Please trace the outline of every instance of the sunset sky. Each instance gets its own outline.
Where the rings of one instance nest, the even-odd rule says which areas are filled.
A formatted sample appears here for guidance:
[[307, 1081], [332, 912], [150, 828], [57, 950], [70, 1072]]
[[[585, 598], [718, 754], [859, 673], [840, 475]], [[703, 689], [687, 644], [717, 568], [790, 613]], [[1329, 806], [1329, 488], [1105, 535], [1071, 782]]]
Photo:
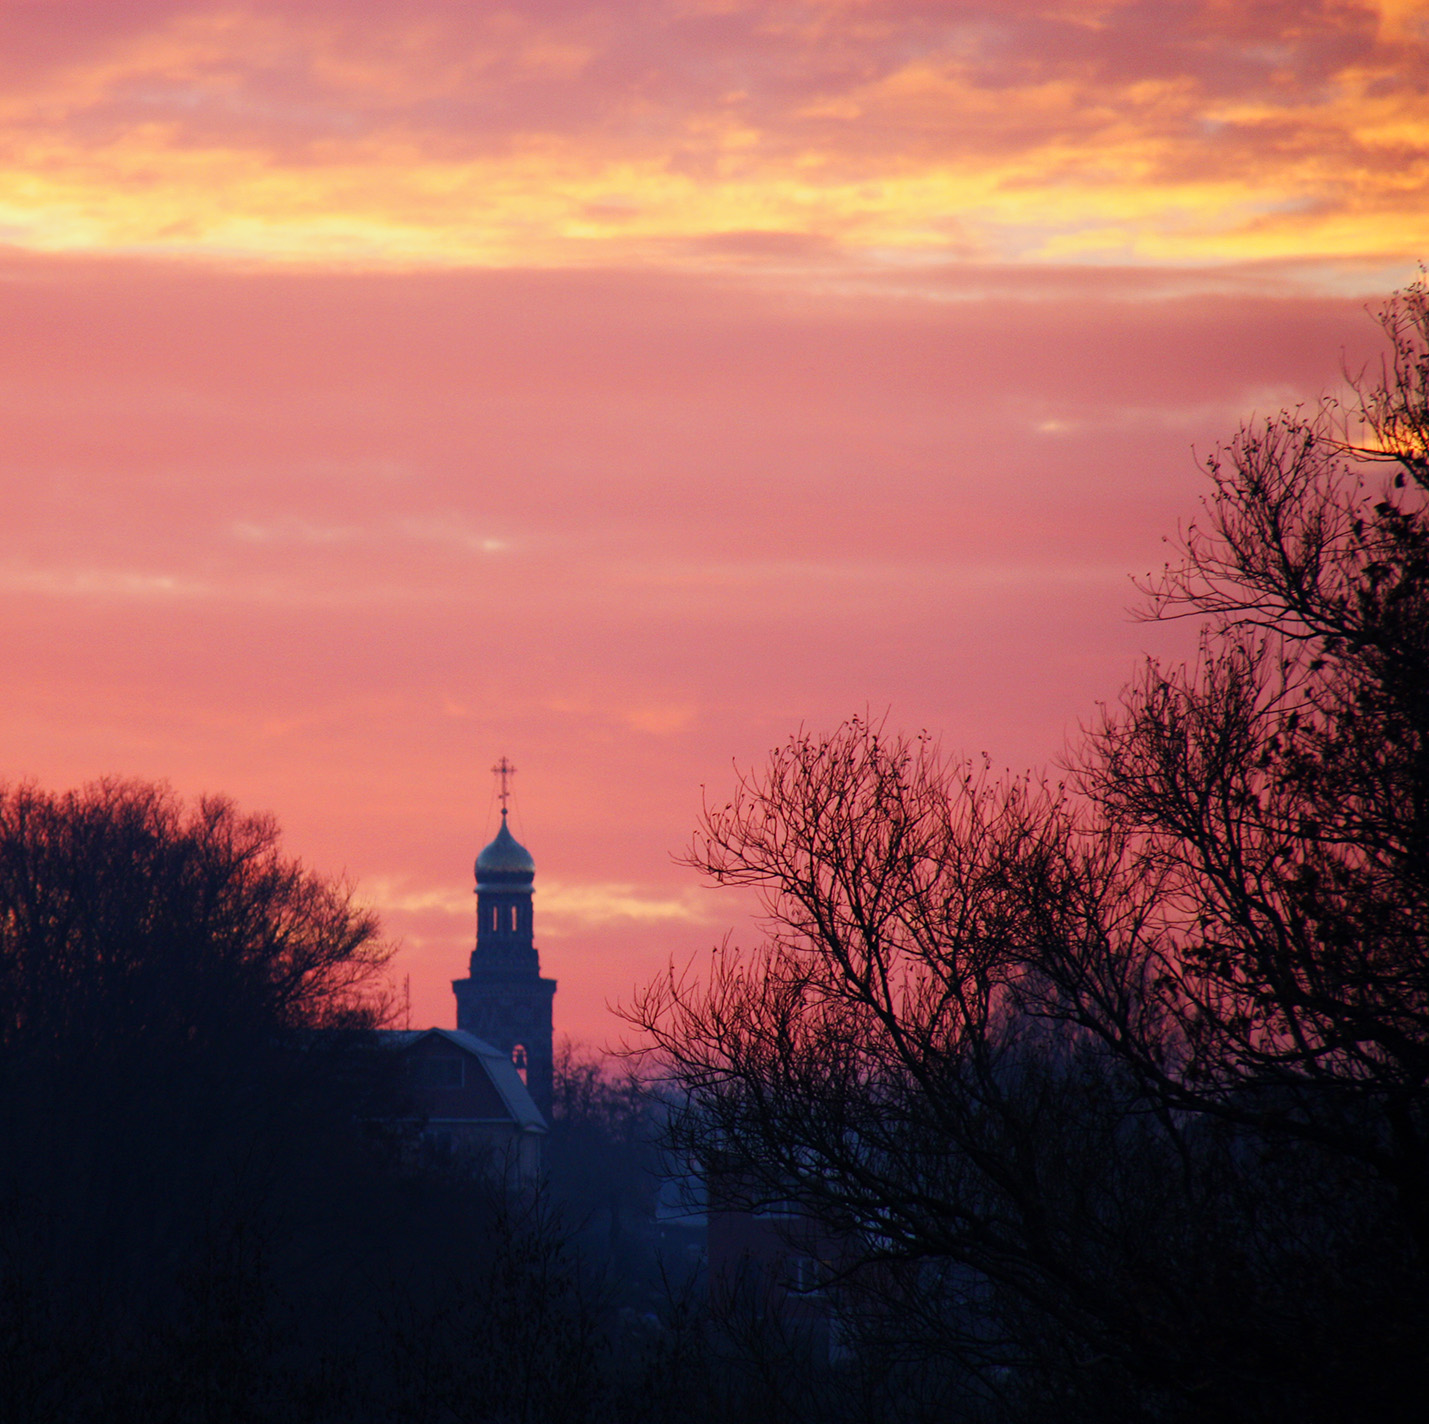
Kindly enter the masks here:
[[542, 969], [558, 978], [557, 1029], [598, 1045], [620, 1033], [605, 1005], [733, 932], [751, 938], [745, 909], [674, 864], [701, 806], [800, 725], [821, 730], [864, 710], [1002, 767], [1049, 766], [1146, 652], [1183, 653], [1189, 630], [1135, 623], [1132, 580], [1167, 557], [1163, 539], [1196, 513], [1202, 459], [1244, 419], [1316, 399], [1378, 354], [1371, 308], [1429, 258], [1429, 2], [927, 0], [313, 3], [9, 0], [0, 9], [0, 581], [0, 775], [62, 789], [108, 773], [166, 780], [185, 795], [217, 790], [280, 818], [290, 850], [379, 907], [410, 982], [413, 1024], [450, 1024], [472, 937], [471, 861], [497, 823], [490, 764], [505, 753], [517, 767], [512, 828], [535, 855]]

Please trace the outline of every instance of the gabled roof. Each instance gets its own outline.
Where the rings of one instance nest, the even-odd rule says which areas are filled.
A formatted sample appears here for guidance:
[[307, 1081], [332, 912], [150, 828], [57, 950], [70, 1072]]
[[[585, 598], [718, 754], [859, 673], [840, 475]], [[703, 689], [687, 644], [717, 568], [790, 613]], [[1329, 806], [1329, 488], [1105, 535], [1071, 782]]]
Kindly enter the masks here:
[[380, 1041], [393, 1048], [406, 1049], [425, 1039], [436, 1037], [446, 1041], [467, 1054], [478, 1059], [516, 1125], [525, 1130], [546, 1133], [548, 1126], [510, 1057], [492, 1045], [465, 1031], [439, 1028], [430, 1028], [425, 1030], [387, 1030], [379, 1033]]

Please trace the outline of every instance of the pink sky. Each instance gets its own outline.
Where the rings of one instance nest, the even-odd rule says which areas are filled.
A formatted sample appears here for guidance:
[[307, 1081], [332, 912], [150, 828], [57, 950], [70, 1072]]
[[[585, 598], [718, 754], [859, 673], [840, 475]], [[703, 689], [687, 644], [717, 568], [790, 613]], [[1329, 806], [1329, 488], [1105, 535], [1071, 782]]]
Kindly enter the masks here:
[[518, 766], [513, 827], [536, 857], [542, 968], [558, 977], [557, 1029], [597, 1043], [619, 1032], [605, 1004], [748, 921], [672, 862], [709, 794], [801, 724], [821, 729], [865, 708], [1003, 766], [1046, 765], [1146, 651], [1184, 648], [1186, 632], [1131, 622], [1132, 575], [1152, 568], [1200, 493], [1196, 461], [1247, 416], [1314, 399], [1377, 349], [1364, 306], [1408, 278], [1429, 246], [1429, 20], [1421, 4], [551, 3], [484, 7], [424, 0], [383, 13], [350, 3], [9, 5], [0, 17], [0, 406], [4, 410], [0, 771], [62, 788], [107, 773], [157, 778], [277, 813], [293, 853], [350, 879], [385, 914], [417, 1022], [449, 1024], [471, 941], [471, 859], [496, 827], [489, 765], [504, 753]]

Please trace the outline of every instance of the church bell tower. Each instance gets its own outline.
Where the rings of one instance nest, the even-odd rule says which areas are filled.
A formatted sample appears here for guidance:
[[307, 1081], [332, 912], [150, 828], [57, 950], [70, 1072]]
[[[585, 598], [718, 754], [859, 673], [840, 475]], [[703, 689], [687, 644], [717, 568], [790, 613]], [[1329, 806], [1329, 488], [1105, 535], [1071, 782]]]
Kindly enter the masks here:
[[457, 1028], [475, 1035], [512, 1056], [537, 1106], [549, 1121], [552, 1109], [553, 1081], [553, 1032], [552, 1003], [557, 981], [541, 977], [533, 929], [534, 860], [512, 835], [507, 824], [510, 775], [515, 771], [504, 757], [493, 770], [500, 777], [501, 824], [495, 839], [481, 851], [475, 863], [476, 937], [468, 977], [452, 982], [457, 1002]]

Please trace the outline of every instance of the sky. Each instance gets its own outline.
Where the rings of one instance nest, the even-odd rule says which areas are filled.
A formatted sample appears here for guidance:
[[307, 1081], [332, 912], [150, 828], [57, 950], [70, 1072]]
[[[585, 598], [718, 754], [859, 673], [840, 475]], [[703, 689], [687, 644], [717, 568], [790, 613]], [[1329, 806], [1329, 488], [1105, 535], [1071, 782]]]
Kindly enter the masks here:
[[492, 763], [514, 762], [512, 828], [537, 860], [536, 931], [561, 1033], [599, 1047], [622, 1037], [612, 1009], [665, 967], [756, 936], [747, 906], [676, 863], [701, 810], [791, 733], [867, 714], [1009, 769], [1054, 767], [1145, 655], [1185, 656], [1191, 630], [1136, 621], [1136, 577], [1160, 566], [1204, 490], [1203, 461], [1244, 422], [1315, 401], [1378, 358], [1373, 309], [1429, 255], [1429, 4], [1413, 0], [823, 0], [657, 0], [364, 4], [341, 0], [6, 0], [0, 22], [0, 777], [63, 789], [109, 774], [166, 781], [186, 797], [213, 791], [279, 818], [288, 850], [380, 910], [414, 1025], [450, 1025], [473, 934], [472, 859], [498, 826]]

